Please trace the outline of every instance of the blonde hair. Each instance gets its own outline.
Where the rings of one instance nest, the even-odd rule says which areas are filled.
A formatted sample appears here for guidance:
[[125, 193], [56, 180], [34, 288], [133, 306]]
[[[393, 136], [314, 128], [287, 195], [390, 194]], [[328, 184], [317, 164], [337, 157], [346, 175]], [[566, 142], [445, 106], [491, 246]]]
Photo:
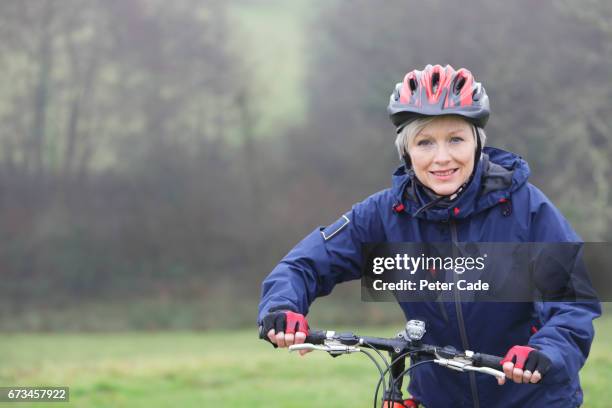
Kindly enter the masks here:
[[[431, 116], [416, 119], [411, 122], [402, 129], [396, 138], [395, 143], [399, 156], [400, 160], [403, 160], [405, 156], [408, 156], [408, 147], [411, 142], [425, 127], [438, 118], [440, 116]], [[481, 147], [485, 147], [486, 137], [485, 130], [477, 126], [476, 129], [481, 143]], [[457, 116], [464, 120], [461, 116]]]

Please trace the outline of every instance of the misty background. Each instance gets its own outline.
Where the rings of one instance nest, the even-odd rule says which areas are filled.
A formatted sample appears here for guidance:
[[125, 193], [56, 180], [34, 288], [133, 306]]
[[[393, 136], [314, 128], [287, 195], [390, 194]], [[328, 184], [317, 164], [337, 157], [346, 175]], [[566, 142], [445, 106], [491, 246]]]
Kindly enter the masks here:
[[[261, 281], [289, 249], [314, 228], [332, 223], [354, 203], [390, 185], [390, 175], [400, 164], [393, 144], [395, 133], [385, 111], [390, 92], [409, 70], [422, 68], [429, 63], [468, 68], [486, 88], [493, 113], [487, 126], [488, 144], [517, 152], [529, 162], [533, 174], [529, 180], [545, 192], [586, 241], [609, 241], [612, 234], [611, 186], [612, 170], [612, 3], [604, 0], [565, 1], [561, 0], [496, 2], [481, 0], [451, 1], [279, 0], [60, 0], [0, 1], [0, 329], [6, 331], [41, 330], [207, 329], [254, 326]], [[397, 305], [360, 303], [359, 284], [347, 284], [316, 303], [310, 319], [345, 323], [402, 321]]]

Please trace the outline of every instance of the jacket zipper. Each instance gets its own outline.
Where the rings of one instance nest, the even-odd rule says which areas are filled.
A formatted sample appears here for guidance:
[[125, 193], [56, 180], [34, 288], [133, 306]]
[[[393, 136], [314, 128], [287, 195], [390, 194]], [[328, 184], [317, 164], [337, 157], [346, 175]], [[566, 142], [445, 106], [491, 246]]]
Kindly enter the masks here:
[[[460, 294], [457, 289], [457, 282], [458, 278], [456, 273], [452, 273], [454, 282], [453, 291], [458, 324], [462, 343], [463, 350], [470, 350], [469, 346], [461, 304]], [[473, 371], [468, 373], [473, 401], [474, 408], [480, 408], [475, 374]], [[453, 256], [456, 256], [456, 246], [458, 243], [458, 236], [455, 222], [451, 219], [449, 223], [450, 225], [453, 248]]]

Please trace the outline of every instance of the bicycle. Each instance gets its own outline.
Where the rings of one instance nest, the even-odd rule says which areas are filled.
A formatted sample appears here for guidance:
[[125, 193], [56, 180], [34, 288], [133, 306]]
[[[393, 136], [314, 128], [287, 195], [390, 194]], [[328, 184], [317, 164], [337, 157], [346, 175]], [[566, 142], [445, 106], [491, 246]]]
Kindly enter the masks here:
[[[501, 363], [502, 357], [469, 351], [459, 351], [450, 345], [442, 347], [433, 345], [423, 344], [421, 340], [426, 331], [424, 322], [419, 320], [411, 320], [406, 323], [406, 328], [393, 338], [387, 338], [360, 336], [350, 332], [338, 333], [334, 331], [318, 330], [310, 331], [304, 343], [289, 346], [289, 351], [308, 350], [324, 351], [335, 357], [340, 355], [360, 352], [366, 354], [374, 363], [379, 371], [380, 377], [375, 390], [374, 399], [374, 408], [378, 408], [378, 395], [382, 384], [383, 391], [382, 402], [382, 408], [414, 408], [419, 407], [419, 402], [412, 399], [404, 399], [401, 389], [404, 376], [416, 367], [423, 364], [434, 363], [455, 370], [464, 372], [472, 371], [486, 374], [501, 378], [506, 376], [501, 370]], [[365, 348], [374, 350], [385, 364], [384, 370], [372, 354]], [[405, 360], [407, 356], [411, 358], [412, 364], [405, 369]], [[390, 362], [385, 358], [381, 351], [389, 352]], [[389, 374], [388, 385], [386, 379]]]

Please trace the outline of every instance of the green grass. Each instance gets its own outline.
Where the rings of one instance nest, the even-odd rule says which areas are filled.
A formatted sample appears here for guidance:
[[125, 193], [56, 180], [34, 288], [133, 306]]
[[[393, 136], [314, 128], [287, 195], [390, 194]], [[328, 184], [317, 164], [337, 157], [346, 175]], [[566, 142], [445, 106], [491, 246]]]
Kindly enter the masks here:
[[[313, 353], [304, 357], [273, 349], [268, 345], [255, 339], [254, 331], [236, 331], [199, 333], [183, 332], [100, 334], [26, 334], [4, 335], [0, 340], [0, 384], [5, 386], [16, 385], [65, 385], [70, 387], [71, 403], [36, 404], [36, 407], [210, 407], [220, 406], [243, 407], [310, 407], [345, 406], [370, 407], [374, 384], [377, 378], [375, 369], [363, 355], [343, 356], [335, 359], [323, 354]], [[581, 374], [586, 397], [585, 407], [609, 407], [612, 399], [609, 383], [612, 378], [612, 317], [597, 321], [597, 336], [590, 359]], [[364, 333], [391, 335], [396, 329], [359, 329]]]

